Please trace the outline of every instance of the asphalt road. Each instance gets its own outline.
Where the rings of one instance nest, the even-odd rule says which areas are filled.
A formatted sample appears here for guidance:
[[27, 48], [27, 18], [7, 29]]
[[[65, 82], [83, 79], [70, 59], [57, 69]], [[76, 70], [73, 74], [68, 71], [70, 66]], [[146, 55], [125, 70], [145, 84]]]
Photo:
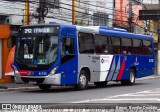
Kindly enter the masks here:
[[10, 91], [6, 91], [0, 92], [0, 103], [126, 103], [124, 102], [131, 103], [160, 103], [160, 78], [157, 79], [152, 79], [136, 81], [136, 84], [133, 86], [123, 86], [122, 87], [120, 83], [109, 83], [106, 87], [102, 88], [99, 88], [91, 84], [87, 90], [81, 91], [77, 91], [72, 87], [60, 87], [56, 88], [52, 87], [52, 89], [48, 92], [44, 92], [39, 89], [24, 90]]

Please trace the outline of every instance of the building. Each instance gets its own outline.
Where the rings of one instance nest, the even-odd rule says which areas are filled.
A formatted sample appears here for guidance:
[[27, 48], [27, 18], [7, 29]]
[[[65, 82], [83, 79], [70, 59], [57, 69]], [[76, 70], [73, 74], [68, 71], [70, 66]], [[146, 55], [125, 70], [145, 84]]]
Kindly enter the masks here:
[[[159, 62], [160, 62], [159, 56], [160, 56], [159, 52], [158, 54], [159, 50], [159, 46], [158, 48], [159, 44], [159, 38], [160, 38], [158, 34], [160, 30], [160, 20], [154, 18], [152, 13], [147, 15], [149, 16], [145, 18], [145, 27], [147, 31], [147, 33], [151, 34], [152, 36], [153, 34], [155, 46], [155, 58], [156, 56], [155, 61], [156, 62], [158, 63], [155, 63], [155, 74], [156, 74], [160, 75], [160, 69], [159, 71], [160, 66]], [[142, 9], [145, 11], [146, 10], [153, 11], [160, 10], [160, 1], [158, 0], [143, 0], [143, 2], [145, 5], [146, 6]], [[146, 20], [147, 19], [149, 20]]]
[[132, 26], [132, 30], [134, 33], [138, 33], [140, 34], [144, 33], [144, 28], [142, 27], [144, 23], [142, 22], [144, 21], [139, 21], [139, 10], [142, 10], [143, 5], [138, 2], [134, 0], [131, 1], [131, 5], [132, 4], [130, 8], [129, 4], [129, 0], [115, 0], [115, 13], [114, 20], [115, 18], [114, 25], [116, 27], [123, 28], [128, 30], [128, 32], [130, 27], [129, 24], [129, 15], [131, 8], [132, 10], [132, 23], [133, 21]]

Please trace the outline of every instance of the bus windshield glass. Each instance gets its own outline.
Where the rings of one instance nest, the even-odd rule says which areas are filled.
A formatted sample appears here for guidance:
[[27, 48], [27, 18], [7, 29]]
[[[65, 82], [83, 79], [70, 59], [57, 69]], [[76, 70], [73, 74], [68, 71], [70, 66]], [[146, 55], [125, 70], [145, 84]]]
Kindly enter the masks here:
[[23, 37], [23, 36], [18, 38], [17, 41], [16, 56], [16, 60], [17, 60], [19, 64], [29, 66], [31, 67], [37, 65], [48, 65], [56, 61], [57, 60], [58, 52], [58, 36], [51, 36], [47, 35], [45, 36], [27, 36]]

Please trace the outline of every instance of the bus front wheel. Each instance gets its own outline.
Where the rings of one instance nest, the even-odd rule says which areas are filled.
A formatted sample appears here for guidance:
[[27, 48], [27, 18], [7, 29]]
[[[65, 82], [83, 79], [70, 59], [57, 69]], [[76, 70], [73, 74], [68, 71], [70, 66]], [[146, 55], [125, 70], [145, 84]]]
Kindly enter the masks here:
[[121, 83], [123, 85], [134, 85], [135, 83], [135, 71], [132, 69], [130, 69], [129, 78], [128, 80], [122, 80]]
[[75, 85], [75, 88], [79, 90], [83, 90], [87, 88], [88, 86], [88, 79], [86, 71], [82, 70], [80, 73], [78, 83], [79, 84]]
[[38, 85], [40, 89], [44, 91], [48, 91], [51, 87], [51, 85]]

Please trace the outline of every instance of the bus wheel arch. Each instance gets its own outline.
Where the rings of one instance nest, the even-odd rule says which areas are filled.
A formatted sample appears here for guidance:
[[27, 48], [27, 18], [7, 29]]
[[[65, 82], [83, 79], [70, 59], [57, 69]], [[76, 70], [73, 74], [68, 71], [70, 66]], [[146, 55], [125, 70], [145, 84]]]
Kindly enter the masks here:
[[136, 68], [134, 66], [130, 68], [129, 71], [129, 78], [126, 80], [122, 80], [121, 83], [123, 85], [134, 85], [135, 84], [136, 72]]
[[135, 78], [137, 75], [136, 67], [135, 66], [131, 66], [130, 69], [131, 71], [131, 69], [134, 70], [135, 74]]
[[78, 90], [83, 90], [87, 88], [88, 86], [88, 82], [90, 79], [90, 73], [89, 68], [85, 67], [81, 69], [78, 79], [78, 84], [75, 85], [75, 88]]
[[84, 67], [79, 71], [83, 71], [82, 70], [86, 72], [87, 73], [88, 81], [90, 81], [91, 76], [90, 78], [91, 74], [90, 69], [88, 67]]

